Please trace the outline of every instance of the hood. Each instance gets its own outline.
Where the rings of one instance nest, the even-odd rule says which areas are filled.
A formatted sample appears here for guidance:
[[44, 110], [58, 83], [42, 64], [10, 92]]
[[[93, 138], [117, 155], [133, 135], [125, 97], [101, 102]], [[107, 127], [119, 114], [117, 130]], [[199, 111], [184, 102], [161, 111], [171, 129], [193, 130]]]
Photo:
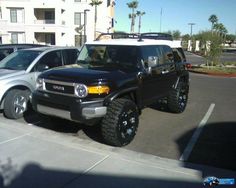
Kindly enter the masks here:
[[[71, 66], [61, 67], [54, 69], [52, 69], [43, 73], [42, 73], [40, 77], [42, 77], [46, 79], [56, 80], [60, 81], [71, 82], [83, 83], [85, 84], [97, 82], [106, 82], [114, 80], [119, 80], [126, 79], [131, 76], [129, 75], [131, 74], [127, 74], [127, 72], [123, 70], [112, 68], [103, 68], [105, 67], [99, 68], [100, 67], [85, 69], [87, 68], [82, 68], [77, 65], [73, 65]], [[98, 69], [103, 69], [101, 70]]]
[[21, 71], [17, 70], [13, 70], [5, 69], [0, 69], [0, 80], [6, 79], [12, 77], [13, 77], [24, 74], [26, 72], [23, 70], [19, 70]]

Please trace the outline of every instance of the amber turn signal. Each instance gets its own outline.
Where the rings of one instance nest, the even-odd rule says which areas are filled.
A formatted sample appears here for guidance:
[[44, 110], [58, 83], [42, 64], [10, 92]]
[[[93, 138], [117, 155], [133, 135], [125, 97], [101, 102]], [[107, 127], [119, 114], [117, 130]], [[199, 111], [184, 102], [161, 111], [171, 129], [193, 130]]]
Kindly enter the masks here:
[[110, 88], [107, 86], [89, 86], [88, 89], [88, 93], [91, 94], [99, 94], [97, 95], [104, 94], [108, 94], [110, 92]]

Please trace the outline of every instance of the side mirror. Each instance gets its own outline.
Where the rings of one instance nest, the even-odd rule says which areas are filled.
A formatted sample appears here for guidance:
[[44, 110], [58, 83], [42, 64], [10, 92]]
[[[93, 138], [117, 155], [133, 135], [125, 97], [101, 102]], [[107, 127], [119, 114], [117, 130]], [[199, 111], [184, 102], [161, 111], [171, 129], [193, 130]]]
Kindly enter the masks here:
[[149, 56], [148, 59], [148, 67], [152, 67], [150, 68], [157, 66], [158, 62], [158, 60], [159, 60], [157, 56]]
[[45, 64], [40, 64], [38, 65], [37, 66], [37, 70], [38, 72], [42, 72], [48, 70], [49, 68], [49, 66]]
[[150, 56], [148, 57], [148, 61], [149, 62], [145, 63], [145, 68], [148, 74], [151, 74], [152, 72], [152, 68], [156, 66], [157, 66], [159, 59], [157, 56]]

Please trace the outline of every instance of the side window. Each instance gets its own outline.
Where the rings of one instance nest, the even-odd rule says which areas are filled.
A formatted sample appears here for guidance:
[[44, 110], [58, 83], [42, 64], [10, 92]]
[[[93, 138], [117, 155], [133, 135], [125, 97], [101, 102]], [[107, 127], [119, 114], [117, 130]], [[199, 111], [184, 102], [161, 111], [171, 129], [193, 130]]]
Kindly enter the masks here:
[[2, 48], [4, 49], [0, 49], [0, 60], [4, 58], [15, 51], [14, 50], [13, 48], [5, 48], [7, 49]]
[[177, 49], [173, 49], [174, 61], [177, 62], [181, 62], [182, 61], [181, 54], [179, 54]]
[[141, 48], [142, 54], [142, 59], [144, 63], [147, 63], [148, 62], [148, 58], [152, 56], [153, 58], [153, 56], [157, 57], [158, 56], [157, 51], [155, 46], [144, 46]]
[[164, 59], [164, 63], [173, 63], [174, 62], [174, 58], [172, 50], [169, 46], [163, 46], [163, 51]]
[[121, 46], [123, 47], [117, 46], [119, 47], [115, 46], [117, 47], [110, 47], [109, 51], [109, 55], [113, 61], [118, 62], [118, 63], [128, 65], [133, 66], [137, 65], [137, 58], [138, 60], [137, 53], [137, 48], [132, 46]]
[[59, 51], [55, 51], [49, 52], [42, 57], [39, 61], [36, 66], [36, 71], [39, 71], [40, 72], [44, 70], [50, 69], [55, 67], [62, 66], [61, 51], [57, 50]]
[[63, 55], [64, 65], [67, 65], [76, 63], [77, 58], [79, 53], [79, 51], [75, 49], [65, 49], [67, 50], [63, 50], [62, 53]]
[[162, 46], [156, 46], [156, 52], [158, 55], [159, 59], [158, 63], [159, 65], [164, 64], [165, 60], [164, 57], [163, 53], [164, 55], [163, 48]]

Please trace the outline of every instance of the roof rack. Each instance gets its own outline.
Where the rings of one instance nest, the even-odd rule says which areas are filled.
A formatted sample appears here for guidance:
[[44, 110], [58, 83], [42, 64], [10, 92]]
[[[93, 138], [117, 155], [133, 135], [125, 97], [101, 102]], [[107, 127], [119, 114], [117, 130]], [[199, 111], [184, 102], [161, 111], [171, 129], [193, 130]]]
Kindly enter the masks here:
[[118, 39], [125, 38], [138, 39], [139, 37], [139, 35], [138, 34], [130, 33], [117, 32], [115, 33], [101, 33], [96, 39], [96, 41], [103, 39]]
[[126, 38], [133, 39], [138, 39], [138, 41], [142, 41], [144, 39], [164, 40], [168, 40], [173, 41], [173, 39], [172, 35], [166, 33], [154, 32], [143, 33], [139, 34], [133, 33], [115, 32], [117, 33], [101, 33], [96, 39], [96, 41], [104, 39], [128, 39]]
[[173, 39], [172, 35], [165, 33], [153, 32], [150, 32], [146, 33], [141, 33], [140, 38], [143, 39], [148, 39], [163, 40], [169, 40], [173, 41]]

